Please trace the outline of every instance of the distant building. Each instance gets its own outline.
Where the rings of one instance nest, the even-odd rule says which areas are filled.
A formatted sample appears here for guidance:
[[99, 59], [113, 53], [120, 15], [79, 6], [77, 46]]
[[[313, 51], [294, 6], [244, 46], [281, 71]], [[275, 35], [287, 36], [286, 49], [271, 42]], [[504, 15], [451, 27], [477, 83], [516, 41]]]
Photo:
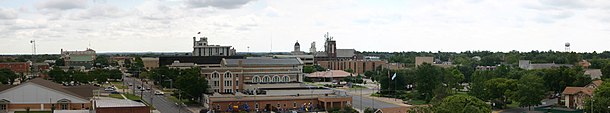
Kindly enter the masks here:
[[431, 65], [440, 67], [445, 68], [455, 67], [456, 66], [452, 64], [451, 60], [445, 62], [441, 61], [439, 60], [441, 59], [436, 59], [436, 60], [432, 57], [416, 57], [415, 60], [415, 66], [417, 67], [422, 64], [425, 63], [431, 64]]
[[564, 66], [568, 67], [572, 67], [574, 65], [568, 64], [561, 64], [549, 63], [545, 63], [533, 64], [528, 60], [519, 60], [519, 67], [526, 70], [541, 69], [545, 69], [556, 68]]
[[585, 101], [591, 98], [593, 94], [593, 91], [599, 87], [604, 82], [601, 80], [596, 80], [584, 87], [567, 87], [563, 90], [561, 98], [562, 98], [567, 108], [576, 109], [584, 109], [585, 103]]
[[477, 66], [476, 69], [479, 70], [490, 70], [491, 71], [496, 69], [498, 67], [496, 66]]
[[61, 58], [63, 58], [65, 62], [65, 66], [74, 67], [78, 67], [82, 66], [88, 69], [94, 66], [94, 61], [96, 58], [96, 52], [92, 49], [88, 48], [84, 51], [64, 51], [62, 48], [61, 53]]
[[150, 70], [154, 69], [159, 67], [159, 58], [152, 58], [144, 57], [146, 58], [141, 58], [143, 62], [144, 66], [145, 69]]
[[255, 84], [268, 84], [279, 85], [281, 86], [285, 84], [298, 84], [303, 81], [303, 75], [302, 70], [303, 66], [303, 62], [297, 58], [285, 59], [259, 58], [252, 58], [250, 59], [223, 59], [220, 63], [218, 67], [206, 66], [201, 66], [201, 72], [208, 80], [211, 87], [210, 89], [214, 92], [227, 93], [232, 93], [239, 92], [252, 87], [246, 87]]
[[583, 67], [583, 68], [588, 69], [591, 64], [591, 63], [586, 60], [583, 60], [578, 63], [578, 64]]
[[313, 42], [312, 41], [309, 51], [311, 54], [315, 54], [317, 51], [315, 44], [317, 43]]
[[584, 73], [584, 75], [589, 75], [591, 79], [601, 79], [601, 76], [603, 76], [601, 70], [602, 69], [586, 69]]
[[387, 69], [394, 70], [406, 69], [406, 64], [400, 63], [387, 63], [385, 68]]
[[303, 60], [304, 65], [307, 66], [313, 66], [315, 64], [314, 61], [315, 60], [313, 55], [275, 55], [272, 57], [281, 59], [284, 58], [299, 58], [302, 62]]
[[39, 78], [37, 78], [16, 86], [4, 85], [0, 86], [0, 111], [5, 112], [24, 111], [29, 108], [31, 112], [32, 111], [49, 111], [53, 109], [58, 110], [92, 110], [92, 104], [90, 100], [93, 96], [93, 90], [99, 90], [99, 87], [89, 86], [90, 85], [74, 86], [68, 87], [46, 80]]
[[235, 48], [234, 50], [232, 47], [233, 46], [227, 46], [213, 45], [209, 45], [207, 37], [201, 37], [199, 41], [196, 40], [196, 37], [193, 37], [193, 49], [192, 56], [232, 56], [236, 54]]
[[299, 41], [297, 41], [294, 46], [294, 49], [291, 53], [291, 54], [296, 55], [303, 55], [306, 53], [302, 51], [300, 49], [300, 44], [297, 42]]
[[367, 71], [373, 71], [377, 69], [377, 67], [386, 67], [388, 62], [387, 61], [379, 60], [347, 60], [343, 61], [318, 61], [318, 64], [322, 67], [332, 70], [346, 70], [351, 69], [354, 73], [358, 74], [362, 74]]
[[0, 69], [6, 68], [4, 69], [9, 69], [16, 73], [29, 73], [30, 71], [30, 63], [28, 62], [9, 62], [5, 63], [0, 63]]
[[197, 64], [197, 66], [208, 67], [220, 67], [220, 64], [223, 59], [242, 59], [246, 57], [240, 56], [162, 56], [160, 57], [159, 58], [159, 64], [158, 62], [159, 67], [168, 66], [168, 67], [173, 64], [177, 61], [180, 63], [190, 63]]
[[133, 61], [131, 62], [135, 61], [135, 58], [131, 57], [119, 56], [115, 56], [117, 57], [111, 57], [109, 60], [112, 62], [116, 62], [119, 66], [120, 67], [125, 67], [125, 62], [129, 61]]

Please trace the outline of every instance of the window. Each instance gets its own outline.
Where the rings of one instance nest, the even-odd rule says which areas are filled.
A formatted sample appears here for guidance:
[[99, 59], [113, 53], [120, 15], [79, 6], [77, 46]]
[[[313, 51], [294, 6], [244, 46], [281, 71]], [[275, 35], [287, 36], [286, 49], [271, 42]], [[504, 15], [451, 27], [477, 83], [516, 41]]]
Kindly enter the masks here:
[[0, 101], [0, 110], [4, 111], [7, 110], [8, 105], [10, 102], [10, 101], [3, 99], [1, 100]]
[[213, 86], [219, 86], [219, 81], [213, 81]]
[[290, 82], [290, 77], [288, 75], [284, 75], [283, 78], [283, 82]]
[[219, 78], [219, 74], [215, 72], [212, 74], [212, 78]]
[[260, 82], [260, 77], [257, 75], [255, 75], [252, 80], [253, 83], [257, 83]]
[[224, 81], [224, 86], [232, 86], [232, 81]]
[[255, 109], [259, 109], [259, 104], [257, 102], [255, 105]]
[[293, 108], [296, 108], [297, 107], [297, 103], [295, 102], [293, 102]]
[[232, 78], [232, 74], [230, 72], [226, 72], [224, 75], [224, 78]]
[[267, 83], [270, 82], [270, 77], [269, 76], [265, 76], [264, 78], [263, 76], [263, 82]]
[[280, 82], [280, 77], [276, 75], [276, 76], [273, 77], [272, 81], [275, 82]]
[[235, 81], [235, 86], [239, 86], [239, 81]]

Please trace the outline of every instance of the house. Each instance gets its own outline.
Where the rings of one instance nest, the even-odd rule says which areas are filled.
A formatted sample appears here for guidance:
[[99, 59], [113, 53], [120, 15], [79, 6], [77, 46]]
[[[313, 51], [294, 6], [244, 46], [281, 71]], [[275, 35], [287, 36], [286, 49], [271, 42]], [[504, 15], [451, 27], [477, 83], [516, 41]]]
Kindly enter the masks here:
[[92, 108], [92, 104], [90, 100], [93, 96], [93, 91], [99, 88], [97, 87], [86, 85], [68, 87], [46, 80], [40, 78], [36, 78], [16, 86], [4, 85], [0, 87], [0, 109], [2, 112], [25, 111], [27, 108], [31, 111], [40, 111], [63, 110], [88, 110]]
[[601, 79], [602, 74], [601, 69], [586, 69], [584, 73], [585, 75], [589, 75], [591, 79]]
[[584, 109], [584, 101], [592, 97], [593, 93], [593, 92], [597, 87], [601, 85], [603, 81], [601, 80], [596, 80], [591, 83], [587, 85], [584, 87], [566, 87], [562, 93], [562, 97], [566, 107], [574, 109]]

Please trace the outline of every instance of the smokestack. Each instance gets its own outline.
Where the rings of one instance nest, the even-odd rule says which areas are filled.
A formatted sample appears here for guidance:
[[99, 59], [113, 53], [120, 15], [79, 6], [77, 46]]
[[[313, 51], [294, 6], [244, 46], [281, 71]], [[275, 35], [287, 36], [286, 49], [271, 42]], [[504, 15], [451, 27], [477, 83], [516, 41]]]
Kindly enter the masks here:
[[193, 37], [193, 48], [196, 44], [196, 37]]

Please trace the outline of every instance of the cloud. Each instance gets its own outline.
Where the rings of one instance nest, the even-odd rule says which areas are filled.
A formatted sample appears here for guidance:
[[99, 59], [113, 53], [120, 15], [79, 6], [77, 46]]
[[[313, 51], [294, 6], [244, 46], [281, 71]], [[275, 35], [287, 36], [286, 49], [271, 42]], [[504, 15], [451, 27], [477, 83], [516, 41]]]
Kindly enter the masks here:
[[86, 8], [87, 4], [87, 0], [47, 0], [47, 1], [39, 3], [35, 6], [39, 9], [46, 10], [64, 10], [75, 9], [79, 9]]
[[192, 8], [199, 8], [212, 7], [224, 9], [233, 9], [241, 7], [241, 6], [246, 4], [254, 0], [186, 0], [185, 4], [189, 7]]
[[12, 19], [16, 19], [18, 16], [17, 11], [16, 11], [13, 9], [8, 9], [0, 8], [0, 19], [8, 19], [8, 20]]
[[115, 6], [109, 5], [96, 5], [84, 11], [77, 14], [77, 19], [84, 19], [103, 18], [116, 18], [126, 16], [131, 14], [130, 12], [126, 12]]

